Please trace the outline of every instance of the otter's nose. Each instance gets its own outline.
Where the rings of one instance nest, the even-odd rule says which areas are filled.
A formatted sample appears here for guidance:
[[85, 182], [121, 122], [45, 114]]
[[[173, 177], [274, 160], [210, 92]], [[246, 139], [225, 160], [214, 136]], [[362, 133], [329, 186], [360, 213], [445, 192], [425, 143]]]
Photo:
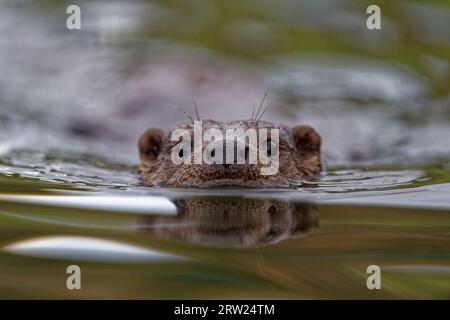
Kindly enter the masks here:
[[[208, 146], [212, 150], [210, 153], [206, 153], [207, 163], [214, 163], [214, 160], [223, 160], [220, 161], [223, 168], [228, 169], [234, 164], [245, 164], [248, 159], [248, 149], [245, 143], [238, 139], [237, 141], [228, 139], [221, 139], [216, 141], [211, 142]], [[220, 150], [220, 156], [215, 150]], [[217, 159], [217, 157], [220, 158], [222, 159]]]
[[248, 160], [248, 147], [246, 147], [246, 142], [239, 139], [237, 141], [231, 140], [225, 140], [225, 162], [224, 167], [227, 168], [234, 164], [245, 164]]

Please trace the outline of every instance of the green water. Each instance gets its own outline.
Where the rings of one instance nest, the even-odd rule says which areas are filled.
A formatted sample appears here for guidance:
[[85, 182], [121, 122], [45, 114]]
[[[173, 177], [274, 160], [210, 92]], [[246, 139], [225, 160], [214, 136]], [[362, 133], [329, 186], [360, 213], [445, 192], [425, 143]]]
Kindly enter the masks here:
[[[296, 190], [166, 190], [114, 183], [126, 171], [131, 182], [134, 177], [133, 168], [73, 162], [66, 165], [81, 171], [97, 172], [97, 176], [79, 178], [87, 182], [73, 181], [73, 177], [59, 178], [55, 169], [44, 182], [37, 178], [24, 178], [17, 174], [2, 174], [0, 180], [0, 266], [0, 291], [3, 298], [135, 298], [339, 298], [373, 299], [390, 298], [450, 298], [450, 211], [448, 205], [449, 184], [441, 180], [449, 173], [436, 167], [420, 171], [361, 170], [353, 172], [331, 171], [328, 176], [317, 180], [315, 186]], [[66, 268], [73, 264], [80, 266], [82, 273], [82, 289], [71, 291], [66, 288]], [[366, 284], [368, 275], [365, 271], [370, 264], [381, 267], [381, 290], [368, 290]], [[376, 200], [376, 206], [344, 202], [368, 195]], [[1, 171], [18, 171], [18, 168], [7, 167], [5, 161]], [[112, 242], [109, 247], [104, 247], [104, 240]], [[119, 205], [107, 206], [117, 199]], [[422, 199], [435, 196], [429, 203]], [[358, 191], [348, 191], [350, 184]], [[104, 180], [104, 186], [93, 180]], [[447, 207], [433, 206], [441, 202]], [[149, 252], [135, 252], [136, 248]], [[159, 199], [168, 199], [162, 205]], [[389, 200], [395, 194], [397, 199]], [[344, 200], [342, 204], [332, 204]]]

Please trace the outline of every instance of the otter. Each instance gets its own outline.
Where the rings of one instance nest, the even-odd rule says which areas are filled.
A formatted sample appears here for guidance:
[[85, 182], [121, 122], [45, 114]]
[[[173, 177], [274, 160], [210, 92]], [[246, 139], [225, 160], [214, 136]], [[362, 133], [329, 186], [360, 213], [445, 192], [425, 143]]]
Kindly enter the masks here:
[[213, 247], [224, 247], [243, 248], [268, 246], [288, 239], [304, 237], [319, 231], [319, 209], [315, 204], [307, 202], [299, 202], [285, 201], [278, 199], [258, 199], [250, 198], [202, 196], [191, 197], [185, 198], [173, 199], [178, 211], [177, 215], [146, 215], [139, 218], [136, 224], [138, 231], [163, 239], [180, 241], [184, 243]]
[[[311, 126], [301, 125], [293, 127], [266, 121], [249, 120], [233, 121], [224, 121], [206, 120], [201, 123], [204, 130], [215, 128], [225, 131], [226, 128], [239, 128], [245, 131], [249, 129], [277, 129], [279, 133], [278, 146], [278, 163], [279, 167], [277, 173], [272, 175], [263, 175], [260, 170], [263, 165], [259, 163], [253, 164], [248, 163], [242, 164], [235, 163], [229, 164], [175, 164], [171, 156], [173, 149], [179, 142], [171, 140], [171, 135], [176, 129], [166, 132], [158, 128], [150, 128], [143, 133], [138, 142], [140, 161], [138, 172], [143, 185], [152, 186], [183, 188], [203, 188], [231, 186], [257, 188], [275, 188], [290, 187], [293, 181], [315, 177], [322, 169], [320, 148], [322, 140], [320, 136]], [[194, 133], [194, 123], [190, 121], [175, 128], [187, 130], [193, 137]]]

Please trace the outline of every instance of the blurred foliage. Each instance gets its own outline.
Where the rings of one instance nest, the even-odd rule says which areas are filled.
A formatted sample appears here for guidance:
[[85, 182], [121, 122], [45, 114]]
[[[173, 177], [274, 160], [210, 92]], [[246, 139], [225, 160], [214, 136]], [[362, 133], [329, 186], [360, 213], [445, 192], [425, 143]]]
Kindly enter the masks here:
[[[410, 67], [429, 79], [434, 85], [435, 94], [446, 94], [450, 93], [450, 68], [448, 64], [450, 60], [450, 1], [402, 1], [398, 0], [382, 1], [326, 0], [315, 1], [273, 0], [251, 0], [237, 1], [215, 0], [208, 1], [190, 0], [154, 0], [150, 1], [131, 1], [127, 3], [142, 5], [141, 14], [133, 18], [139, 27], [128, 34], [120, 31], [122, 38], [119, 42], [125, 43], [137, 37], [149, 41], [161, 39], [179, 44], [187, 44], [212, 49], [221, 54], [263, 62], [275, 55], [306, 53], [337, 54], [349, 54], [378, 59]], [[382, 20], [382, 30], [368, 30], [366, 26], [366, 9], [371, 3], [381, 6]], [[40, 2], [60, 7], [74, 3], [84, 6], [85, 1], [47, 1]], [[109, 6], [111, 2], [96, 1], [103, 6]], [[437, 66], [431, 61], [439, 61]]]

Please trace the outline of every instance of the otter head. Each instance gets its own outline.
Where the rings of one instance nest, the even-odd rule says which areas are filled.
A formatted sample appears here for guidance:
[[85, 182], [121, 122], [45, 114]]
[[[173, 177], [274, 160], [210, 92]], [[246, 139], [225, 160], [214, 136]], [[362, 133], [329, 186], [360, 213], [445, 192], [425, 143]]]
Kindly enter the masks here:
[[288, 187], [293, 181], [311, 177], [320, 172], [321, 168], [320, 150], [321, 144], [321, 136], [311, 127], [303, 125], [290, 128], [286, 126], [265, 121], [240, 121], [222, 122], [210, 120], [184, 124], [169, 132], [165, 132], [156, 128], [150, 128], [139, 139], [140, 166], [139, 171], [143, 184], [151, 186], [180, 187], [196, 187], [235, 186], [261, 188], [282, 187]]

